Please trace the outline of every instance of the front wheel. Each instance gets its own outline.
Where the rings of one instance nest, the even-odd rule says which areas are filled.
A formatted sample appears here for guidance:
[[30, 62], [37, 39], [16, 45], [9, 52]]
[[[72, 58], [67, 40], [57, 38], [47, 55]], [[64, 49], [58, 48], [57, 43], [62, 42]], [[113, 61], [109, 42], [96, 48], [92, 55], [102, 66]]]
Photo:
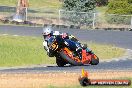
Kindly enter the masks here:
[[99, 64], [99, 59], [96, 55], [96, 58], [92, 58], [91, 61], [90, 65], [91, 63], [91, 65], [95, 65]]
[[66, 66], [66, 62], [60, 57], [56, 57], [56, 63], [58, 66], [59, 67], [64, 67], [65, 64]]

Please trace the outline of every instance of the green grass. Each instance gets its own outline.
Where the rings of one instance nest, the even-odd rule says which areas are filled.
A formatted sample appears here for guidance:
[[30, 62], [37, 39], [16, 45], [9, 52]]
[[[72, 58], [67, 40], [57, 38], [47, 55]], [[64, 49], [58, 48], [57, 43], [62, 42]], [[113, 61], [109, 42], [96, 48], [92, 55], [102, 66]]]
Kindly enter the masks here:
[[[29, 0], [28, 16], [29, 19], [29, 16], [34, 17], [43, 17], [47, 19], [52, 21], [54, 19], [58, 19], [58, 14], [59, 16], [58, 11], [58, 9], [60, 9], [62, 5], [62, 1], [61, 3], [59, 0]], [[0, 6], [13, 6], [13, 7], [17, 5], [17, 1], [19, 0], [0, 0]], [[5, 15], [6, 16], [10, 16], [10, 15], [15, 13], [17, 11], [12, 11], [8, 9], [2, 9], [0, 13]], [[30, 19], [30, 21], [36, 21], [37, 19], [38, 23], [40, 20], [35, 18], [34, 19]], [[43, 22], [41, 22], [39, 23], [43, 24]], [[5, 12], [2, 11], [4, 10]], [[43, 20], [42, 18], [41, 20]], [[13, 25], [15, 25], [14, 23]]]
[[[54, 64], [55, 62], [55, 58], [49, 58], [46, 54], [46, 53], [43, 48], [42, 41], [43, 43], [43, 38], [36, 37], [32, 38], [34, 37], [25, 37], [15, 36], [17, 37], [13, 36], [2, 36], [1, 34], [0, 39], [0, 65], [1, 67], [6, 66], [6, 67], [9, 66], [24, 66], [28, 65], [45, 64]], [[95, 52], [100, 59], [107, 59], [105, 58], [109, 59], [114, 57], [118, 57], [122, 55], [123, 55], [124, 51], [125, 50], [114, 47], [110, 45], [104, 45], [92, 43], [91, 42], [88, 44], [91, 49]]]
[[96, 7], [96, 10], [101, 13], [104, 14], [105, 14], [106, 10], [108, 9], [107, 6], [102, 6], [100, 7]]
[[[29, 0], [29, 7], [40, 8], [45, 8], [43, 7], [48, 8], [46, 7], [51, 8], [60, 8], [61, 4], [62, 3], [58, 1], [60, 0]], [[16, 6], [17, 5], [17, 1], [19, 0], [0, 0], [0, 5], [5, 5], [12, 6]]]
[[[101, 25], [97, 26], [98, 28], [103, 27], [103, 28], [108, 26], [108, 24], [106, 20], [106, 15], [105, 17], [106, 14], [107, 8], [108, 10], [107, 6], [104, 6], [100, 7], [96, 7], [96, 9], [98, 13], [97, 19], [98, 23], [99, 24]], [[102, 25], [104, 26], [99, 26]], [[107, 24], [107, 25], [106, 26], [106, 24]]]
[[93, 51], [99, 58], [104, 60], [105, 59], [110, 59], [114, 57], [114, 58], [119, 57], [120, 57], [125, 53], [124, 49], [113, 46], [115, 45], [105, 44], [97, 44], [93, 42], [89, 42], [88, 44], [87, 42], [88, 48], [89, 46], [92, 51], [93, 49]]
[[55, 62], [55, 59], [51, 59], [50, 57], [50, 60], [46, 54], [46, 52], [44, 52], [42, 44], [43, 41], [42, 38], [37, 38], [25, 37], [21, 37], [5, 36], [0, 36], [0, 41], [1, 39], [0, 46], [0, 66], [21, 66], [25, 65], [40, 64], [44, 64], [49, 63], [51, 64]]
[[[29, 5], [29, 6], [34, 7], [45, 7], [58, 8], [61, 6], [61, 2], [60, 4], [59, 0], [36, 0], [38, 1], [34, 0], [30, 0]], [[37, 3], [36, 4], [36, 2], [37, 2]]]

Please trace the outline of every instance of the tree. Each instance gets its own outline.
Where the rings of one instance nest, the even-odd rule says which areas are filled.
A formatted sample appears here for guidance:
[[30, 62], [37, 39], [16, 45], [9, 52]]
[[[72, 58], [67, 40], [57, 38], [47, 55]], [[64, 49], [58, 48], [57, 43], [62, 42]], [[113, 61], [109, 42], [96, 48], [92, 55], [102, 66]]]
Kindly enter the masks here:
[[63, 9], [64, 11], [60, 14], [62, 14], [61, 16], [65, 22], [67, 22], [70, 26], [71, 24], [74, 25], [79, 26], [81, 26], [79, 27], [88, 25], [90, 26], [92, 24], [93, 20], [93, 12], [96, 5], [96, 0], [64, 0], [63, 3]]
[[94, 0], [64, 0], [63, 6], [63, 10], [64, 9], [68, 11], [74, 11], [85, 12], [89, 12], [89, 11], [94, 9], [95, 7], [96, 1]]

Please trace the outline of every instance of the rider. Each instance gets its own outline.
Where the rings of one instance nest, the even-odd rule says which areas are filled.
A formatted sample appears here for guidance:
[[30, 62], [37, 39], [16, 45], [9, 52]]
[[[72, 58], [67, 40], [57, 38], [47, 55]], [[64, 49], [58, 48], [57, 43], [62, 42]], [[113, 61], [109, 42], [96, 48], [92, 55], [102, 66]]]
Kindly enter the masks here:
[[[43, 33], [42, 33], [44, 38], [44, 42], [43, 43], [45, 51], [46, 50], [49, 56], [50, 51], [49, 50], [48, 44], [48, 40], [51, 36], [55, 37], [59, 35], [60, 36], [64, 39], [71, 42], [74, 41], [72, 42], [76, 42], [79, 44], [77, 45], [76, 49], [76, 52], [80, 51], [82, 48], [86, 48], [88, 49], [86, 49], [88, 53], [90, 50], [87, 48], [87, 46], [84, 45], [79, 42], [78, 39], [77, 39], [72, 35], [67, 34], [69, 33], [62, 33], [58, 31], [53, 31], [51, 27], [47, 27], [43, 29]], [[68, 46], [72, 48], [72, 43]], [[82, 45], [80, 46], [78, 46], [78, 45]]]

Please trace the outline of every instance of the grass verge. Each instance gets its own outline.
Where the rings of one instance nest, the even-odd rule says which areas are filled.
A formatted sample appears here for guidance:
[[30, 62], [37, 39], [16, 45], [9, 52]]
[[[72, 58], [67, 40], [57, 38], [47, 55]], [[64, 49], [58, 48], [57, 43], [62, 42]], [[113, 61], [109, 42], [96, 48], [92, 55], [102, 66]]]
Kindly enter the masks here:
[[100, 7], [96, 7], [96, 10], [100, 13], [105, 14], [108, 8], [107, 6], [102, 6]]
[[[1, 79], [0, 83], [0, 87], [3, 88], [13, 88], [11, 87], [16, 88], [83, 88], [85, 87], [82, 87], [79, 83], [78, 78], [81, 74], [81, 70], [80, 68], [80, 72], [76, 73], [75, 71], [75, 73], [69, 72], [59, 72], [37, 73], [38, 74], [34, 73], [25, 73], [27, 74], [20, 73], [16, 74], [18, 73], [11, 74], [13, 73], [4, 73], [0, 74], [0, 79]], [[132, 80], [132, 72], [130, 71], [112, 71], [104, 70], [106, 71], [102, 71], [90, 72], [89, 77], [91, 79], [127, 79]], [[131, 88], [132, 86], [89, 86], [85, 88], [107, 88], [107, 87], [110, 88]]]
[[44, 52], [42, 44], [42, 38], [38, 38], [26, 37], [20, 37], [16, 36], [18, 37], [12, 36], [0, 36], [0, 41], [1, 39], [0, 46], [0, 66], [18, 66], [37, 64], [44, 64], [48, 63], [49, 64], [53, 64], [55, 61], [55, 59], [48, 59], [48, 55], [47, 57], [46, 52]]
[[123, 56], [125, 52], [125, 50], [121, 48], [115, 47], [114, 45], [106, 44], [98, 44], [94, 42], [91, 42], [87, 43], [88, 47], [92, 50], [93, 50], [93, 51], [99, 58], [103, 60], [107, 60], [113, 58], [117, 58]]
[[[28, 37], [12, 36], [5, 36], [1, 35], [0, 38], [0, 66], [20, 66], [42, 64], [54, 64], [55, 62], [55, 58], [49, 58], [46, 54], [46, 53], [43, 48], [42, 41], [43, 43], [43, 38], [35, 37]], [[124, 52], [124, 50], [116, 47], [114, 47], [110, 45], [103, 45], [90, 42], [89, 44], [88, 42], [89, 47], [95, 52], [100, 59], [108, 59], [116, 57], [122, 56]]]
[[[60, 0], [36, 0], [38, 1], [34, 0], [29, 0], [29, 7], [40, 8], [48, 7], [51, 8], [59, 8], [61, 6], [61, 2], [58, 1]], [[14, 6], [18, 5], [17, 4], [17, 0], [0, 0], [0, 5]]]

